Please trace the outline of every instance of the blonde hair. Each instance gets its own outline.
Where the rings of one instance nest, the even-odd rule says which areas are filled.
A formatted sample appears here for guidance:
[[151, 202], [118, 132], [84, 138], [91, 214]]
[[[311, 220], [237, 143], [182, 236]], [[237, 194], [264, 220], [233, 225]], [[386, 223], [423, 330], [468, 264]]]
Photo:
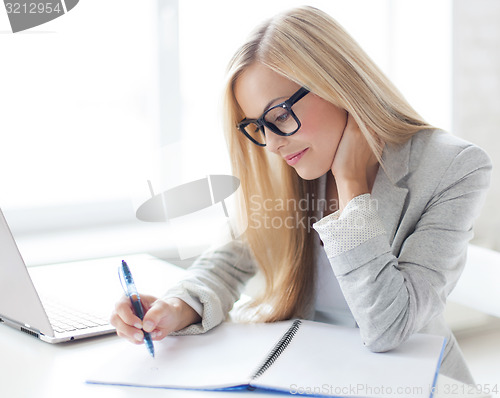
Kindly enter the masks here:
[[[402, 144], [418, 131], [430, 127], [413, 109], [398, 91], [352, 38], [335, 20], [325, 13], [312, 7], [304, 6], [279, 14], [256, 29], [245, 44], [237, 51], [229, 65], [224, 96], [225, 132], [232, 162], [233, 174], [241, 180], [242, 194], [242, 212], [247, 215], [248, 225], [244, 238], [255, 257], [265, 278], [266, 288], [262, 295], [254, 300], [251, 305], [261, 321], [272, 321], [305, 316], [311, 308], [315, 282], [314, 234], [309, 233], [311, 222], [315, 220], [314, 206], [301, 207], [293, 206], [263, 206], [264, 200], [277, 204], [289, 198], [310, 201], [317, 193], [317, 181], [304, 181], [281, 159], [273, 159], [268, 152], [249, 141], [235, 126], [245, 117], [234, 96], [234, 84], [243, 71], [255, 62], [259, 62], [333, 104], [348, 111], [354, 118], [379, 162], [384, 144]], [[287, 220], [297, 220], [296, 225], [291, 227]], [[264, 220], [272, 220], [267, 225], [263, 225]], [[299, 220], [306, 220], [306, 225]]]

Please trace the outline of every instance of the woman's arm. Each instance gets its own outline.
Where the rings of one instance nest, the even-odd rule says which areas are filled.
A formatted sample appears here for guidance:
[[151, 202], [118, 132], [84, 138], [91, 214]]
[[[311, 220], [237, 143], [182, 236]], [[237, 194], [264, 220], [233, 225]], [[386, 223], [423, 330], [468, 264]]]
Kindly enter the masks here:
[[347, 114], [347, 122], [330, 168], [335, 180], [339, 203], [339, 211], [342, 212], [345, 207], [353, 198], [370, 192], [378, 169], [378, 162], [357, 124], [351, 114]]
[[[473, 222], [478, 215], [489, 183], [491, 164], [486, 154], [477, 147], [469, 146], [462, 149], [443, 172], [434, 194], [426, 206], [413, 231], [405, 240], [396, 256], [392, 252], [388, 237], [383, 230], [383, 224], [374, 208], [369, 206], [370, 194], [359, 196], [349, 202], [340, 215], [336, 212], [314, 225], [324, 242], [324, 246], [345, 297], [358, 324], [365, 346], [374, 351], [385, 351], [396, 347], [413, 333], [418, 331], [443, 311], [447, 296], [455, 285], [462, 271], [465, 261], [468, 242], [471, 238]], [[365, 228], [352, 228], [351, 220], [358, 220]], [[346, 248], [338, 242], [349, 242]]]
[[176, 333], [181, 334], [193, 334], [205, 332], [222, 322], [232, 308], [235, 301], [239, 299], [242, 291], [248, 280], [255, 275], [257, 268], [255, 262], [248, 249], [241, 241], [235, 240], [215, 250], [207, 252], [200, 256], [188, 270], [188, 275], [174, 287], [167, 292], [163, 299], [167, 300], [173, 297], [178, 298], [191, 305], [197, 311], [201, 318], [201, 322], [190, 325]]
[[133, 343], [139, 344], [143, 342], [144, 335], [142, 330], [150, 332], [153, 340], [160, 340], [170, 334], [193, 334], [202, 333], [212, 328], [222, 322], [235, 302], [239, 297], [244, 285], [255, 273], [255, 265], [246, 248], [240, 241], [234, 241], [218, 249], [204, 254], [190, 268], [186, 277], [170, 290], [161, 299], [151, 296], [142, 294], [142, 303], [146, 313], [142, 322], [134, 313], [129, 299], [125, 296], [118, 301], [111, 316], [111, 322], [116, 328], [117, 334]]

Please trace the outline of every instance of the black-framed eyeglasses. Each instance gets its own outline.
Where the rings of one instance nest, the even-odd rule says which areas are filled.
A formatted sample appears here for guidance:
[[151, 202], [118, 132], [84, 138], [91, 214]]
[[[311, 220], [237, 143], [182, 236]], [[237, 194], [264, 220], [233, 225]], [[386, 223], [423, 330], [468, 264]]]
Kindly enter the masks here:
[[300, 121], [291, 108], [310, 91], [302, 87], [287, 100], [266, 110], [260, 118], [256, 119], [245, 119], [238, 123], [237, 128], [249, 139], [255, 144], [262, 147], [266, 146], [265, 127], [269, 128], [274, 133], [281, 136], [289, 136], [294, 134], [300, 129], [301, 125]]

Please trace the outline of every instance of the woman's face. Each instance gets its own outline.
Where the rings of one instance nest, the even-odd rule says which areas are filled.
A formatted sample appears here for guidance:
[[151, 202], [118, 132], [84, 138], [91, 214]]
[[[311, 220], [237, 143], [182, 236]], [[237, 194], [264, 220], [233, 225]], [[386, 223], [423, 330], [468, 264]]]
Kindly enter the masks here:
[[[334, 157], [345, 127], [347, 119], [347, 114], [344, 110], [313, 94], [309, 93], [295, 104], [292, 109], [302, 124], [300, 128], [295, 134], [288, 136], [280, 136], [266, 128], [266, 149], [282, 157], [303, 179], [310, 180], [320, 177], [331, 169]], [[258, 119], [265, 110], [286, 100], [300, 88], [297, 84], [278, 74], [260, 63], [254, 63], [244, 71], [235, 83], [235, 97], [247, 119]]]

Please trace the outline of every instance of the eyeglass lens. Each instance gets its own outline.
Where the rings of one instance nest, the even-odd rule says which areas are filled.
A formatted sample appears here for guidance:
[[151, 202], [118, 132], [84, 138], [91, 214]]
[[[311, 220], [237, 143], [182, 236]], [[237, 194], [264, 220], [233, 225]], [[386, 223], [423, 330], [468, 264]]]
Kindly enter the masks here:
[[288, 134], [293, 132], [299, 127], [296, 120], [291, 113], [287, 108], [282, 106], [277, 106], [279, 107], [272, 108], [266, 113], [265, 118], [266, 121], [276, 127], [281, 133]]
[[[266, 113], [264, 119], [270, 129], [276, 133], [286, 135], [295, 132], [299, 126], [297, 121], [286, 107], [281, 105], [270, 109]], [[262, 131], [256, 123], [251, 123], [245, 127], [246, 132], [256, 141], [261, 144], [266, 144], [266, 137]]]

